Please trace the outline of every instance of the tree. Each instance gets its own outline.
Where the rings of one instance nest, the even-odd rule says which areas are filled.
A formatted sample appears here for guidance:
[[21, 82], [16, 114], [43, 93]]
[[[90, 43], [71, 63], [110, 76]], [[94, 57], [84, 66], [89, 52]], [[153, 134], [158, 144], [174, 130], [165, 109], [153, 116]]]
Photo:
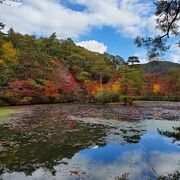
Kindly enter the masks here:
[[143, 46], [147, 48], [148, 49], [148, 53], [147, 54], [149, 59], [152, 60], [157, 60], [157, 59], [161, 54], [161, 52], [166, 51], [171, 47], [167, 45], [167, 39], [171, 37], [177, 37], [178, 41], [179, 42], [175, 42], [179, 45], [180, 48], [180, 42], [178, 38], [180, 34], [179, 28], [178, 24], [180, 19], [180, 0], [159, 0], [155, 3], [156, 7], [156, 11], [155, 14], [157, 18], [156, 20], [157, 24], [157, 26], [156, 26], [161, 32], [162, 33], [154, 37], [143, 38], [138, 36], [135, 40], [135, 44], [139, 47]]
[[5, 26], [1, 21], [0, 23], [0, 30], [1, 32], [4, 28]]
[[110, 76], [112, 72], [111, 66], [106, 63], [106, 62], [102, 60], [99, 60], [95, 62], [91, 69], [91, 70], [95, 75], [99, 76], [99, 82], [102, 87], [103, 82], [103, 78], [106, 76]]
[[8, 79], [14, 77], [15, 69], [18, 63], [18, 50], [14, 48], [11, 42], [5, 42], [2, 46], [2, 54], [0, 56], [0, 73], [1, 71], [0, 78], [0, 84], [7, 84]]
[[128, 99], [129, 96], [132, 95], [132, 91], [134, 91], [138, 90], [139, 93], [141, 91], [139, 90], [143, 87], [144, 83], [144, 78], [142, 70], [138, 68], [131, 68], [127, 66], [126, 67], [122, 67], [119, 72], [120, 74], [120, 79], [119, 81], [120, 85], [123, 89], [123, 93], [125, 96], [124, 101], [124, 105], [126, 106]]
[[[5, 25], [4, 24], [0, 22], [0, 48], [4, 42], [4, 33], [1, 31], [4, 29]], [[2, 53], [0, 51], [0, 53], [1, 55]], [[0, 50], [1, 51], [1, 47]]]
[[84, 71], [80, 72], [79, 74], [77, 74], [76, 78], [78, 81], [85, 82], [85, 83], [89, 81], [90, 77], [90, 74], [88, 72]]
[[171, 77], [171, 81], [170, 82], [172, 94], [174, 94], [180, 96], [180, 90], [179, 92], [180, 88], [180, 68], [171, 68], [169, 71], [169, 76]]
[[129, 57], [127, 62], [132, 64], [133, 66], [134, 64], [135, 63], [139, 63], [140, 62], [137, 56], [131, 56]]
[[85, 63], [86, 61], [85, 57], [81, 56], [83, 55], [73, 53], [72, 55], [71, 55], [67, 58], [69, 66], [70, 69], [77, 73], [81, 72], [85, 67]]
[[53, 66], [53, 72], [50, 73], [50, 75], [49, 79], [53, 82], [58, 85], [59, 89], [60, 89], [65, 93], [75, 90], [77, 88], [77, 84], [72, 73], [59, 61], [57, 60], [58, 61], [54, 61]]
[[160, 84], [154, 84], [153, 87], [153, 93], [157, 94], [161, 92], [161, 88]]

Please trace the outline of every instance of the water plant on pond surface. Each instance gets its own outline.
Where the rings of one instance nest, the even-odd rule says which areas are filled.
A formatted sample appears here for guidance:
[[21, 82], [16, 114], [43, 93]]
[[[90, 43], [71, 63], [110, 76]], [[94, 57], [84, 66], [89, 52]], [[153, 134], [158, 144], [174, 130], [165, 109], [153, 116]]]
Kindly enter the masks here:
[[[74, 179], [78, 178], [85, 179], [99, 179], [110, 180], [126, 178], [127, 179], [150, 178], [154, 180], [158, 178], [156, 172], [161, 176], [168, 176], [165, 172], [172, 173], [178, 171], [180, 152], [180, 148], [178, 144], [173, 142], [172, 138], [167, 137], [156, 130], [158, 129], [173, 132], [172, 127], [178, 128], [180, 125], [179, 121], [149, 120], [138, 120], [143, 114], [139, 113], [150, 107], [153, 112], [154, 106], [148, 103], [147, 108], [141, 101], [141, 106], [137, 106], [136, 113], [140, 116], [136, 119], [134, 114], [129, 109], [129, 107], [113, 106], [70, 104], [43, 105], [27, 106], [28, 111], [20, 111], [22, 113], [14, 114], [16, 121], [0, 125], [0, 152], [1, 178], [11, 180], [11, 176], [15, 180], [20, 178], [24, 179], [28, 178], [33, 179], [37, 173], [41, 178], [49, 179]], [[122, 111], [126, 110], [123, 121], [116, 119]], [[106, 119], [105, 112], [108, 112], [115, 119]], [[133, 120], [129, 121], [126, 118], [128, 113], [132, 114]], [[19, 111], [27, 107], [18, 107]], [[163, 110], [167, 108], [164, 103]], [[122, 176], [126, 172], [128, 176]], [[159, 111], [161, 112], [160, 106]]]

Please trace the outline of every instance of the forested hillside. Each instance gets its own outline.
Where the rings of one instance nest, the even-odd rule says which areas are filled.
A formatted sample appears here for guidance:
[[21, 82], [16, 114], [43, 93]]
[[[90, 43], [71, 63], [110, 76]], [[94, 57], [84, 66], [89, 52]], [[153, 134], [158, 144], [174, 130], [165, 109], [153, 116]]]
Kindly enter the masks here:
[[95, 101], [104, 102], [110, 102], [122, 100], [125, 97], [132, 97], [140, 99], [153, 99], [153, 98], [177, 100], [179, 99], [180, 79], [180, 68], [169, 68], [166, 74], [160, 72], [152, 71], [154, 73], [144, 73], [143, 69], [148, 72], [143, 64], [141, 67], [134, 65], [128, 66], [120, 56], [114, 56], [106, 53], [102, 54], [94, 53], [76, 45], [71, 39], [63, 40], [59, 40], [54, 32], [50, 37], [43, 37], [37, 38], [31, 35], [24, 35], [17, 33], [12, 29], [10, 29], [7, 34], [0, 32], [0, 105], [11, 104], [20, 104], [43, 103], [65, 102], [74, 101], [91, 102]]
[[154, 61], [152, 62], [150, 62], [145, 64], [141, 64], [140, 66], [144, 71], [146, 73], [158, 73], [162, 75], [167, 75], [170, 69], [175, 68], [180, 68], [180, 64], [167, 61], [156, 62]]

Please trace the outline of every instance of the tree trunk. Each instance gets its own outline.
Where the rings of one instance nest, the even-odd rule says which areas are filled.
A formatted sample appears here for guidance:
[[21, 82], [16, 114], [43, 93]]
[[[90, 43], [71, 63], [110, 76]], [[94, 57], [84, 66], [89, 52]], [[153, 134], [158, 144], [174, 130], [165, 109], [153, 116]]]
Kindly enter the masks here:
[[125, 97], [124, 100], [124, 106], [128, 105], [127, 104], [127, 97]]
[[124, 99], [124, 106], [128, 105], [127, 104], [128, 94], [128, 87], [129, 86], [125, 85], [125, 93], [126, 97]]
[[102, 82], [103, 78], [102, 74], [100, 74], [100, 85], [102, 88]]

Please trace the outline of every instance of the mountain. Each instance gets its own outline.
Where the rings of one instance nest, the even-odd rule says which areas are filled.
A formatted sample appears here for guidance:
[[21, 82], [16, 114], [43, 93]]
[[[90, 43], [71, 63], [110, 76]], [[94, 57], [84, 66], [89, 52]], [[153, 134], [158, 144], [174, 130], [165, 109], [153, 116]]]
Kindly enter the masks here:
[[139, 66], [143, 69], [145, 73], [161, 73], [159, 74], [164, 75], [168, 73], [169, 69], [173, 68], [177, 68], [179, 67], [180, 69], [180, 64], [167, 61], [162, 61], [158, 62], [152, 61], [153, 62], [149, 62], [145, 64], [140, 64]]

